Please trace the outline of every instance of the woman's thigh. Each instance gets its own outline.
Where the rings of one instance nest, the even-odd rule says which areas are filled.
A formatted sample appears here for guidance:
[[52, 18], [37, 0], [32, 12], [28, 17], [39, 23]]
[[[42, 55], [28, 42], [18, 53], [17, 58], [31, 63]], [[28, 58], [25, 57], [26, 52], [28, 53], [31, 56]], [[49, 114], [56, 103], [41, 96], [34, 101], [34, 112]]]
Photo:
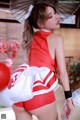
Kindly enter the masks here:
[[[24, 115], [25, 117], [24, 117], [24, 120], [27, 119], [27, 120], [31, 120], [32, 118], [31, 118], [31, 115], [29, 114], [36, 115], [38, 117], [39, 120], [57, 120], [57, 111], [56, 110], [55, 96], [53, 91], [50, 91], [49, 93], [46, 93], [46, 94], [41, 94], [41, 95], [34, 96], [31, 100], [28, 101], [25, 101], [25, 102], [16, 103], [15, 106], [13, 108], [17, 117], [18, 116], [17, 118], [19, 118], [19, 114], [20, 112], [19, 112], [21, 110], [21, 113], [23, 113], [22, 111], [24, 111]], [[20, 119], [17, 119], [17, 120], [23, 120], [21, 118], [23, 116], [23, 114], [22, 115], [20, 115], [21, 116]], [[29, 113], [27, 111], [29, 111]]]
[[34, 110], [29, 111], [31, 114], [36, 115], [39, 120], [58, 120], [58, 117], [56, 107], [56, 103], [54, 102], [50, 104], [49, 104]]
[[14, 105], [12, 107], [15, 114], [16, 120], [32, 120], [32, 115], [23, 108], [22, 107], [18, 107]]

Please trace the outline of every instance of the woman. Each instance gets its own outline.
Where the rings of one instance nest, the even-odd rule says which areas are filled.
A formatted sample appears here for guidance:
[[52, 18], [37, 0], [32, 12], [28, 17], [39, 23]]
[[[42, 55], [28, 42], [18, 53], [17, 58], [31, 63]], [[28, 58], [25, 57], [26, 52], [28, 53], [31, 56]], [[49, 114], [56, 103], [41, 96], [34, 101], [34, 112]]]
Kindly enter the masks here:
[[[56, 11], [53, 5], [45, 3], [40, 3], [33, 7], [33, 8], [28, 19], [25, 19], [24, 31], [23, 36], [23, 48], [24, 46], [27, 50], [28, 58], [28, 63], [32, 68], [32, 66], [41, 67], [46, 67], [50, 69], [50, 72], [54, 73], [54, 77], [55, 76], [52, 81], [53, 81], [53, 84], [55, 84], [56, 78], [56, 64], [59, 70], [61, 83], [62, 84], [67, 101], [64, 107], [63, 106], [62, 117], [63, 117], [66, 112], [66, 120], [67, 120], [71, 112], [73, 106], [72, 97], [71, 99], [72, 95], [70, 89], [68, 77], [66, 70], [65, 60], [64, 55], [64, 50], [63, 39], [61, 35], [57, 35], [53, 33], [54, 29], [60, 28], [59, 19], [56, 13]], [[35, 95], [34, 96], [34, 97], [29, 100], [24, 102], [20, 102], [13, 105], [13, 109], [15, 113], [16, 117], [16, 120], [32, 120], [32, 115], [36, 115], [37, 116], [39, 120], [58, 120], [57, 112], [56, 107], [54, 91], [52, 90], [50, 90], [50, 91], [43, 93]], [[35, 91], [35, 89], [40, 89], [44, 90], [45, 89], [47, 91], [47, 86], [42, 86], [42, 85], [35, 88], [33, 86], [33, 91]], [[40, 30], [34, 33], [33, 27]], [[49, 85], [52, 84], [52, 83], [49, 83]], [[35, 85], [35, 82], [34, 83]]]

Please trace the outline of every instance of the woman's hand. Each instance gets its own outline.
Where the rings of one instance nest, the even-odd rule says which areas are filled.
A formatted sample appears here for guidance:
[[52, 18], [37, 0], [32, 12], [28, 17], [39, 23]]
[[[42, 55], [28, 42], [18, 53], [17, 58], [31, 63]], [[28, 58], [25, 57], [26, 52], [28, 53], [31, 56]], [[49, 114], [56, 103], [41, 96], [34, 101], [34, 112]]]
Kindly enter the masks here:
[[74, 108], [74, 104], [72, 98], [70, 98], [66, 100], [66, 102], [63, 107], [61, 115], [62, 120], [69, 120], [69, 117], [72, 112], [73, 108]]

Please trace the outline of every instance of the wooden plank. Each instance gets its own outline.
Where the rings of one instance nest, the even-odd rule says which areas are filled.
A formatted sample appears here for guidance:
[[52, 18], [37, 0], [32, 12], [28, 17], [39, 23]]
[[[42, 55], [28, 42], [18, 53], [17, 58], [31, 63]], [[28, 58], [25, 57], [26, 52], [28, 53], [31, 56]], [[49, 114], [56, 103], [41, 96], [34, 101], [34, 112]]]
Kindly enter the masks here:
[[19, 23], [19, 21], [12, 19], [6, 19], [0, 18], [0, 22], [4, 22], [13, 23]]

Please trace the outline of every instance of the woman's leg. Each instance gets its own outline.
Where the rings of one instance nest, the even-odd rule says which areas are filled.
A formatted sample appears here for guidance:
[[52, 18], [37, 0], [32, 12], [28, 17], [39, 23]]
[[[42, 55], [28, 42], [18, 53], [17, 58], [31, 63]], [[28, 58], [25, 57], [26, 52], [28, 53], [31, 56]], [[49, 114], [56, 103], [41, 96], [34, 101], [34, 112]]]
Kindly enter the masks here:
[[57, 112], [56, 107], [56, 105], [54, 101], [53, 103], [49, 104], [34, 110], [32, 110], [28, 112], [23, 108], [22, 107], [18, 107], [14, 105], [12, 106], [14, 107], [12, 107], [15, 113], [16, 119], [17, 120], [32, 120], [32, 115], [34, 115], [40, 120], [58, 120]]
[[56, 107], [56, 103], [54, 102], [50, 104], [49, 104], [34, 110], [29, 111], [31, 114], [36, 115], [39, 120], [58, 120], [58, 117]]
[[12, 107], [16, 117], [16, 120], [32, 120], [32, 115], [25, 110], [24, 108], [15, 106], [14, 104]]

